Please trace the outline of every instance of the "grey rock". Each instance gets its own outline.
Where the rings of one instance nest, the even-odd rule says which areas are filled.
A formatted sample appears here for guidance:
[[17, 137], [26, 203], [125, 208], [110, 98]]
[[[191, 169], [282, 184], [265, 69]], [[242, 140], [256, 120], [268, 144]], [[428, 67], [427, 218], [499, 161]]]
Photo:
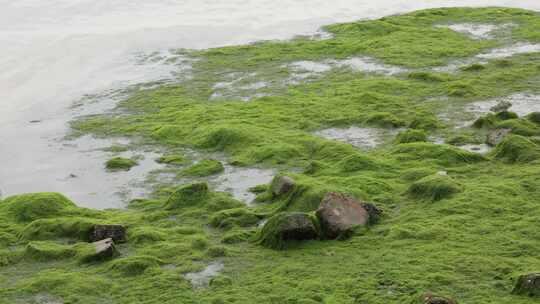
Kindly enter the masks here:
[[316, 215], [320, 223], [323, 234], [326, 238], [333, 239], [340, 237], [347, 236], [351, 233], [355, 227], [368, 225], [371, 222], [376, 222], [382, 214], [381, 210], [372, 204], [361, 202], [345, 194], [331, 192], [326, 194], [316, 212]]
[[514, 288], [512, 291], [513, 294], [524, 295], [532, 297], [540, 297], [540, 273], [531, 273], [529, 274], [521, 275], [518, 279]]
[[113, 225], [97, 224], [99, 225], [94, 225], [91, 229], [89, 233], [89, 240], [92, 242], [103, 240], [109, 238], [113, 239], [113, 241], [118, 242], [125, 242], [126, 238], [125, 239], [126, 233], [126, 228], [122, 225]]
[[490, 145], [491, 146], [495, 146], [501, 142], [502, 142], [505, 137], [511, 132], [511, 129], [497, 129], [490, 131], [486, 137], [486, 144]]
[[280, 196], [288, 193], [293, 190], [294, 186], [296, 185], [295, 181], [291, 178], [287, 176], [278, 176], [272, 181], [271, 190], [273, 195], [276, 196]]

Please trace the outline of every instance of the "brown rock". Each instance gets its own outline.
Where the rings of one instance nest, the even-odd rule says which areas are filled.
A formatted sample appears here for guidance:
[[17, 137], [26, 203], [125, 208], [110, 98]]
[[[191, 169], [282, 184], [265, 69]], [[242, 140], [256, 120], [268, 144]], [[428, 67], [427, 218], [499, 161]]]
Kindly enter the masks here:
[[280, 196], [286, 194], [291, 191], [294, 187], [296, 183], [293, 179], [287, 176], [279, 176], [274, 178], [272, 182], [271, 189], [273, 195], [276, 196]]
[[533, 273], [529, 274], [523, 275], [519, 277], [513, 290], [512, 291], [513, 294], [524, 295], [534, 297], [540, 297], [540, 273]]
[[114, 243], [113, 239], [109, 238], [102, 240], [92, 243], [95, 247], [96, 250], [94, 258], [98, 259], [104, 259], [111, 258], [115, 256], [117, 252]]
[[511, 129], [497, 129], [490, 131], [486, 137], [486, 144], [490, 145], [491, 146], [495, 146], [501, 142], [511, 131]]
[[330, 192], [325, 195], [316, 213], [316, 215], [321, 225], [322, 232], [326, 238], [334, 239], [342, 236], [346, 236], [352, 232], [355, 227], [360, 226], [364, 226], [370, 223], [370, 213], [373, 214], [373, 220], [379, 217], [382, 211], [371, 204], [362, 203], [351, 197], [340, 193]]
[[89, 233], [89, 240], [92, 242], [103, 240], [109, 238], [113, 239], [116, 242], [125, 242], [126, 228], [122, 225], [94, 225], [91, 229]]
[[455, 300], [448, 298], [435, 295], [431, 294], [433, 293], [428, 292], [422, 296], [422, 303], [425, 304], [457, 304], [457, 302]]

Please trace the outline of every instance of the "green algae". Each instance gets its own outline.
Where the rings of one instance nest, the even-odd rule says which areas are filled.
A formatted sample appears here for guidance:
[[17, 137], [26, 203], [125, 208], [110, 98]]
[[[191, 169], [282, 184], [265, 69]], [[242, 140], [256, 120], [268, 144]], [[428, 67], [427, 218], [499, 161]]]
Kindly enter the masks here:
[[184, 156], [183, 155], [175, 154], [171, 154], [169, 155], [165, 155], [156, 159], [156, 162], [164, 164], [168, 164], [179, 165], [185, 164], [186, 160]]
[[451, 196], [452, 195], [461, 191], [461, 187], [450, 177], [445, 174], [434, 174], [436, 175], [427, 176], [411, 184], [409, 191], [408, 189], [409, 194], [417, 198], [430, 200], [433, 201], [437, 201]]
[[129, 171], [130, 169], [138, 164], [135, 160], [121, 157], [115, 157], [111, 159], [110, 159], [106, 162], [105, 166], [108, 170], [115, 171], [122, 170]]
[[224, 170], [223, 164], [219, 161], [211, 159], [205, 159], [185, 169], [181, 173], [181, 175], [186, 176], [192, 176], [201, 177], [213, 175], [223, 172]]
[[[36, 293], [47, 292], [69, 303], [290, 303], [415, 303], [426, 290], [454, 297], [461, 303], [534, 303], [530, 298], [511, 295], [513, 282], [522, 274], [540, 269], [537, 257], [540, 235], [536, 226], [539, 214], [540, 184], [535, 119], [496, 116], [480, 128], [454, 129], [452, 123], [437, 118], [446, 105], [460, 109], [468, 103], [525, 91], [538, 92], [540, 53], [529, 53], [467, 66], [452, 73], [433, 72], [432, 67], [468, 59], [491, 48], [518, 42], [540, 43], [540, 17], [534, 12], [503, 8], [466, 9], [454, 8], [419, 11], [405, 15], [327, 26], [333, 38], [322, 40], [300, 38], [289, 41], [272, 41], [199, 51], [182, 51], [194, 58], [193, 79], [138, 92], [120, 104], [117, 114], [89, 117], [72, 123], [77, 132], [109, 136], [137, 136], [176, 152], [187, 148], [224, 152], [233, 165], [276, 167], [295, 180], [295, 189], [280, 197], [269, 195], [269, 186], [259, 188], [259, 203], [250, 209], [226, 194], [213, 192], [206, 183], [160, 188], [152, 199], [134, 201], [127, 210], [90, 211], [72, 206], [45, 208], [29, 204], [22, 221], [15, 216], [20, 211], [8, 208], [12, 203], [0, 202], [0, 245], [0, 297], [0, 303], [31, 302]], [[383, 207], [386, 215], [379, 224], [358, 232], [345, 241], [284, 242], [271, 231], [277, 221], [258, 229], [257, 220], [284, 212], [313, 212], [327, 191], [345, 192]], [[381, 62], [408, 68], [407, 72], [389, 75], [340, 69], [312, 77], [309, 81], [284, 85], [294, 72], [287, 66], [298, 60], [339, 60], [355, 56], [372, 56]], [[79, 259], [92, 224], [110, 222], [128, 225], [128, 242], [118, 246], [119, 258], [82, 264]], [[318, 129], [353, 126], [386, 128], [407, 127], [412, 129], [370, 151], [361, 151], [348, 144], [322, 139], [312, 134]], [[231, 94], [217, 100], [209, 100], [216, 83], [229, 80], [231, 73], [256, 74], [250, 81], [268, 81], [270, 96], [257, 97], [246, 103], [239, 95]], [[511, 127], [514, 132], [486, 157], [453, 146], [425, 143], [424, 136], [441, 136], [454, 145], [482, 141], [487, 131], [502, 126]], [[506, 35], [480, 41], [435, 25], [463, 22], [514, 24]], [[224, 260], [224, 274], [205, 290], [194, 291], [182, 274], [199, 271], [217, 259]], [[28, 244], [38, 249], [37, 258], [24, 258]], [[281, 252], [260, 246], [261, 240], [271, 248], [288, 248]], [[448, 175], [435, 174], [443, 169]]]

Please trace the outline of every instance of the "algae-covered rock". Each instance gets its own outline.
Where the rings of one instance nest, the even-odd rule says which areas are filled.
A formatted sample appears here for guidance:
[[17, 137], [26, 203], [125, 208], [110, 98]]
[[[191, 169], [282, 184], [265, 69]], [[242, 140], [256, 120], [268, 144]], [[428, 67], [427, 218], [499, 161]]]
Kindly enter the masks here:
[[534, 123], [536, 124], [540, 124], [540, 112], [533, 112], [529, 114], [526, 117], [529, 121]]
[[539, 146], [528, 139], [522, 136], [518, 135], [508, 135], [503, 141], [498, 144], [491, 154], [494, 158], [510, 163], [516, 163], [527, 162], [538, 159], [540, 156]]
[[133, 167], [139, 164], [138, 163], [138, 162], [132, 159], [120, 157], [115, 157], [113, 158], [108, 160], [105, 164], [105, 166], [108, 170], [113, 171], [117, 171], [121, 170], [128, 171]]
[[42, 219], [33, 221], [24, 227], [21, 233], [22, 238], [29, 240], [39, 240], [59, 238], [72, 238], [82, 240], [88, 240], [90, 230], [95, 223], [95, 220], [76, 217], [59, 217], [61, 218]]
[[422, 295], [420, 303], [425, 304], [457, 304], [457, 301], [453, 300], [453, 299], [441, 296], [435, 295], [429, 292]]
[[[370, 215], [367, 209], [357, 200], [345, 194], [331, 192], [326, 194], [316, 212], [316, 215], [320, 223], [321, 229], [323, 236], [330, 239], [334, 239], [340, 237], [345, 237], [350, 235], [356, 227], [369, 225], [370, 219]], [[374, 207], [369, 209], [374, 213], [378, 214], [378, 209]]]
[[209, 193], [208, 183], [193, 183], [191, 184], [185, 185], [179, 188], [170, 195], [166, 202], [166, 209], [172, 209], [192, 206], [203, 203], [208, 197]]
[[452, 195], [461, 191], [460, 185], [456, 182], [449, 176], [446, 174], [442, 174], [438, 173], [433, 175], [427, 176], [415, 182], [409, 187], [408, 192], [410, 195], [416, 198], [425, 199], [433, 201], [437, 201], [451, 196]]
[[184, 164], [186, 161], [185, 157], [182, 155], [175, 154], [171, 154], [169, 155], [165, 155], [158, 158], [156, 160], [157, 163], [165, 164], [178, 165]]
[[506, 129], [502, 128], [504, 129], [496, 129], [489, 132], [486, 136], [486, 144], [490, 145], [491, 146], [495, 146], [502, 142], [507, 135], [511, 132], [511, 129]]
[[223, 164], [219, 161], [211, 159], [206, 159], [201, 161], [182, 171], [182, 176], [192, 176], [201, 177], [208, 176], [220, 173], [224, 171]]
[[25, 248], [25, 257], [40, 261], [53, 260], [73, 257], [77, 254], [77, 250], [73, 246], [69, 245], [60, 244], [52, 242], [47, 242], [35, 241], [27, 244]]
[[502, 101], [501, 101], [494, 106], [489, 109], [493, 112], [509, 111], [507, 110], [512, 107], [512, 104], [508, 101], [504, 100]]
[[222, 228], [230, 228], [234, 226], [245, 227], [252, 226], [256, 224], [261, 220], [261, 216], [253, 212], [246, 208], [235, 208], [233, 209], [229, 209], [218, 212], [213, 215], [210, 220], [210, 224], [215, 227]]
[[137, 256], [132, 256], [116, 260], [111, 264], [111, 269], [123, 275], [128, 276], [135, 276], [140, 275], [148, 269], [161, 267], [159, 266], [163, 264], [161, 260], [152, 256], [144, 255]]
[[305, 213], [295, 212], [293, 213], [279, 213], [271, 217], [261, 230], [258, 236], [258, 243], [266, 247], [274, 249], [283, 249], [287, 247], [287, 241], [296, 241], [314, 239], [318, 238], [318, 233], [315, 225], [311, 217]]
[[533, 297], [540, 297], [540, 273], [531, 273], [529, 274], [521, 275], [518, 279], [515, 286], [512, 291], [513, 294], [523, 295]]
[[414, 143], [400, 144], [391, 152], [401, 160], [433, 160], [443, 165], [453, 165], [467, 163], [473, 163], [486, 160], [486, 158], [479, 154], [471, 152], [448, 145], [441, 145], [430, 143], [416, 142]]
[[116, 242], [124, 242], [126, 234], [126, 228], [122, 225], [114, 224], [116, 225], [106, 224], [99, 224], [91, 227], [88, 239], [92, 242], [94, 242], [109, 238], [112, 238]]
[[246, 242], [253, 238], [255, 234], [255, 230], [233, 230], [224, 234], [221, 240], [222, 243], [227, 244], [235, 244], [239, 243]]
[[278, 196], [284, 195], [288, 193], [293, 190], [296, 184], [294, 180], [290, 177], [286, 176], [277, 176], [272, 180], [270, 188], [273, 195], [277, 197]]
[[75, 207], [74, 203], [64, 196], [58, 193], [34, 193], [30, 194], [25, 194], [9, 197], [0, 203], [0, 208], [8, 211], [17, 221], [31, 221], [39, 219], [61, 215], [66, 210], [71, 207]]
[[129, 234], [129, 243], [137, 244], [150, 243], [166, 240], [168, 236], [164, 231], [162, 231], [158, 228], [150, 226], [145, 226], [141, 227], [137, 227], [133, 229], [130, 229]]
[[398, 143], [403, 143], [422, 142], [426, 142], [427, 140], [427, 136], [426, 132], [422, 130], [412, 129], [408, 129], [397, 134], [396, 141]]

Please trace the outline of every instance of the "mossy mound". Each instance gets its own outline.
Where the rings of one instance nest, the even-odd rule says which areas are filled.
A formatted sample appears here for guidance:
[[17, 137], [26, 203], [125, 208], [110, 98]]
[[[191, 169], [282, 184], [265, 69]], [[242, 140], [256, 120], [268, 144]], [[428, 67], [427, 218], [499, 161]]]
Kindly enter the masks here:
[[452, 196], [452, 195], [461, 191], [461, 186], [450, 177], [444, 174], [435, 174], [433, 175], [427, 176], [413, 183], [408, 189], [408, 193], [415, 198], [424, 199], [433, 201], [437, 201]]
[[424, 160], [428, 159], [433, 160], [442, 165], [455, 165], [469, 163], [473, 163], [486, 160], [482, 155], [464, 150], [448, 145], [440, 145], [429, 143], [410, 143], [406, 144], [401, 144], [391, 152], [400, 160]]
[[235, 244], [249, 241], [250, 240], [255, 236], [256, 232], [253, 230], [231, 230], [224, 234], [221, 240], [222, 243], [227, 244]]
[[108, 160], [105, 164], [105, 166], [108, 170], [113, 171], [119, 171], [121, 170], [128, 171], [133, 167], [139, 164], [138, 163], [138, 162], [132, 159], [120, 157], [115, 157], [113, 158]]
[[313, 239], [319, 238], [318, 225], [315, 224], [315, 219], [306, 213], [294, 212], [292, 213], [279, 213], [271, 217], [259, 232], [257, 239], [257, 243], [272, 249], [283, 249], [287, 248], [290, 242]]
[[181, 165], [185, 163], [186, 161], [185, 157], [183, 155], [175, 154], [171, 154], [169, 155], [165, 155], [160, 157], [156, 159], [156, 162], [163, 164]]
[[120, 259], [113, 261], [110, 267], [112, 270], [126, 276], [134, 276], [143, 274], [147, 270], [153, 268], [157, 268], [164, 263], [159, 259], [152, 256], [144, 255], [137, 256], [132, 256]]
[[170, 195], [166, 202], [165, 207], [168, 209], [173, 209], [177, 208], [193, 206], [198, 204], [202, 204], [208, 198], [209, 194], [209, 189], [207, 183], [192, 183], [179, 188]]
[[27, 244], [25, 248], [25, 257], [31, 259], [43, 261], [68, 258], [75, 256], [77, 254], [77, 250], [73, 246], [49, 242], [34, 241]]
[[183, 170], [181, 174], [184, 176], [192, 176], [201, 177], [208, 176], [220, 173], [224, 171], [223, 164], [219, 161], [211, 159], [205, 159], [195, 164], [190, 167]]
[[144, 226], [142, 227], [138, 227], [129, 230], [128, 237], [130, 243], [136, 244], [140, 244], [151, 243], [161, 241], [167, 239], [167, 233], [156, 228], [149, 226]]
[[210, 224], [215, 227], [222, 228], [230, 228], [235, 226], [242, 227], [247, 227], [255, 225], [261, 220], [261, 216], [251, 211], [246, 208], [237, 208], [225, 210], [218, 212], [212, 216], [210, 220]]
[[540, 134], [540, 130], [537, 125], [525, 119], [508, 119], [510, 120], [505, 120], [497, 124], [497, 128], [502, 128], [511, 129], [513, 134], [525, 136], [531, 136]]
[[426, 142], [427, 140], [427, 135], [425, 131], [421, 130], [412, 129], [408, 129], [399, 133], [396, 138], [396, 142], [399, 144], [407, 143], [420, 142]]
[[523, 136], [509, 134], [511, 135], [506, 136], [502, 142], [497, 145], [490, 155], [495, 158], [509, 163], [520, 163], [532, 161], [538, 159], [540, 156], [540, 151], [538, 145]]
[[71, 238], [81, 240], [88, 240], [90, 230], [97, 222], [97, 221], [85, 218], [69, 217], [59, 217], [61, 218], [42, 219], [33, 221], [23, 228], [21, 235], [22, 238], [28, 240], [40, 240], [62, 238]]
[[540, 124], [540, 112], [533, 112], [529, 114], [526, 117], [529, 121], [534, 123], [536, 124]]
[[26, 194], [9, 197], [0, 204], [0, 208], [7, 210], [13, 217], [19, 221], [31, 221], [39, 219], [61, 215], [62, 213], [75, 206], [74, 203], [64, 196], [58, 193], [34, 193], [30, 194]]
[[390, 113], [383, 112], [379, 112], [377, 113], [372, 114], [366, 119], [365, 123], [381, 127], [389, 128], [393, 128], [400, 127], [405, 125], [405, 122], [394, 115]]

